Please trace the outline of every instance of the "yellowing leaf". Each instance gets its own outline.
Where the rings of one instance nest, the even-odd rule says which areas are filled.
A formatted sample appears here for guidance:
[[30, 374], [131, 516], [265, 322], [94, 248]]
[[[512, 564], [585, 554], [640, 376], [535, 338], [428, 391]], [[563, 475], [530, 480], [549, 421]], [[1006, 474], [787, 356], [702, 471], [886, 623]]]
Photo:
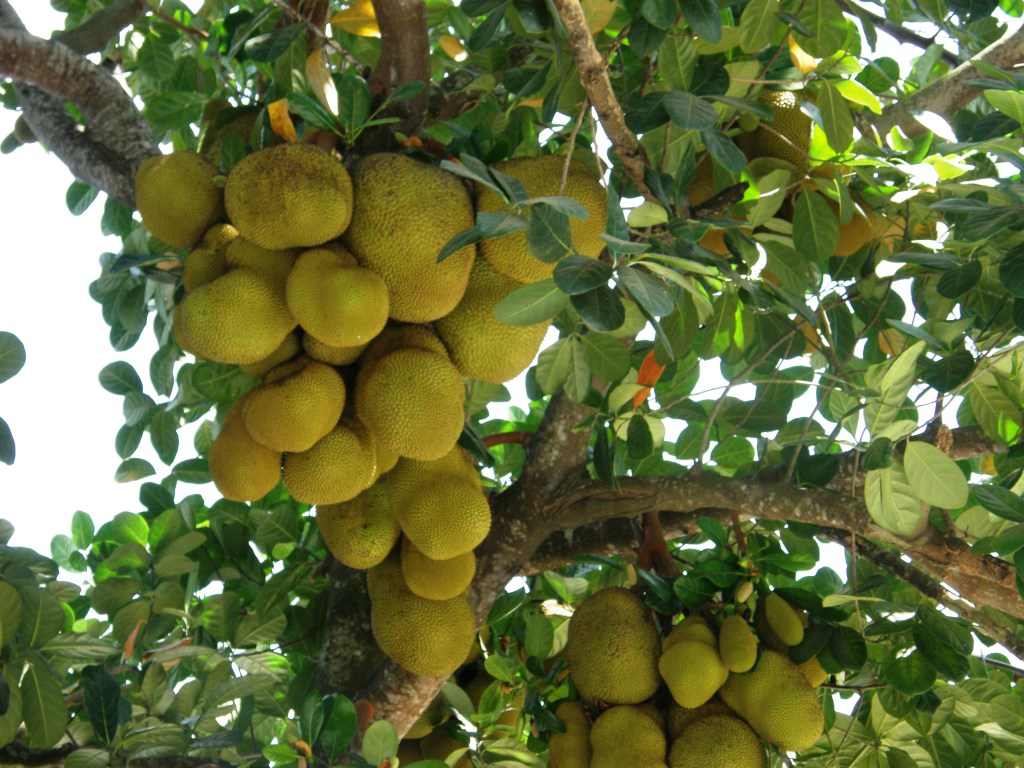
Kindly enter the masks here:
[[924, 502], [933, 506], [946, 509], [953, 509], [961, 507], [967, 502], [969, 491], [967, 480], [952, 459], [936, 447], [928, 443], [917, 441], [912, 441], [907, 443], [904, 455], [904, 468], [910, 485], [918, 497]]
[[298, 137], [293, 123], [288, 112], [288, 104], [287, 99], [281, 99], [271, 102], [267, 107], [272, 131], [277, 135], [289, 143], [294, 143], [298, 142]]
[[444, 34], [439, 41], [439, 45], [443, 52], [455, 61], [463, 61], [468, 55], [465, 49], [459, 40], [450, 34]]
[[313, 93], [321, 105], [333, 115], [338, 115], [338, 92], [332, 77], [329, 63], [325, 48], [320, 48], [310, 53], [305, 62], [305, 72], [307, 80]]
[[978, 472], [982, 474], [991, 475], [996, 475], [997, 471], [993, 454], [984, 454], [979, 460]]
[[353, 35], [368, 37], [380, 37], [380, 32], [371, 0], [355, 0], [349, 7], [333, 15], [329, 21], [332, 25]]
[[789, 52], [793, 63], [802, 74], [807, 74], [814, 71], [818, 65], [818, 61], [804, 50], [796, 41], [791, 33], [788, 37]]

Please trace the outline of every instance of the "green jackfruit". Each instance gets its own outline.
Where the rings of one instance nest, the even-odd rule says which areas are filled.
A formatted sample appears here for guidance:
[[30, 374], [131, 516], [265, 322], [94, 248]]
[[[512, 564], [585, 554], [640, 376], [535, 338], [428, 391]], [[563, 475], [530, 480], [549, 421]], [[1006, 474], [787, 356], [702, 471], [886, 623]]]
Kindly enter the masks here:
[[658, 657], [660, 646], [658, 634], [647, 608], [638, 596], [623, 587], [608, 587], [597, 592], [579, 605], [569, 622], [565, 653], [569, 664], [571, 677], [583, 699], [617, 704], [637, 704], [652, 696], [659, 684]]
[[741, 616], [735, 614], [726, 618], [720, 627], [718, 639], [718, 648], [720, 657], [723, 663], [729, 671], [742, 673], [750, 670], [756, 662], [758, 649], [757, 636], [746, 620]]
[[344, 366], [355, 362], [367, 347], [365, 344], [352, 347], [335, 347], [321, 343], [309, 334], [302, 334], [302, 349], [312, 358], [336, 366]]
[[663, 768], [665, 763], [667, 745], [664, 730], [659, 722], [641, 706], [612, 706], [602, 712], [595, 721], [590, 732], [592, 755], [590, 768]]
[[315, 246], [337, 238], [348, 226], [352, 213], [353, 196], [351, 179], [344, 166], [329, 154], [311, 144], [284, 144], [252, 153], [238, 162], [228, 176], [224, 191], [224, 201], [230, 220], [243, 236], [260, 247], [274, 249]]
[[566, 729], [563, 733], [552, 732], [548, 741], [548, 751], [550, 768], [590, 768], [592, 752], [590, 741], [591, 726], [582, 702], [566, 700], [560, 703], [555, 711], [556, 716], [561, 720]]
[[734, 712], [716, 695], [700, 706], [695, 708], [688, 708], [682, 707], [673, 700], [670, 701], [666, 718], [666, 731], [670, 741], [677, 738], [688, 724], [701, 717], [712, 714], [724, 714], [735, 716]]
[[697, 641], [716, 649], [718, 645], [718, 641], [708, 622], [702, 616], [695, 614], [683, 619], [673, 627], [662, 643], [662, 653], [677, 643], [686, 640]]
[[223, 251], [201, 244], [189, 251], [184, 260], [182, 267], [182, 285], [187, 293], [198, 286], [209, 282], [224, 274], [226, 270], [225, 258]]
[[728, 677], [728, 671], [719, 656], [717, 648], [696, 640], [685, 639], [673, 645], [661, 655], [658, 665], [661, 676], [665, 681], [675, 701], [682, 707], [695, 708], [707, 702], [719, 689]]
[[775, 592], [770, 592], [764, 599], [764, 617], [775, 636], [788, 646], [794, 646], [803, 641], [804, 629], [799, 613], [783, 598]]
[[255, 362], [239, 366], [240, 370], [249, 375], [258, 378], [263, 377], [268, 371], [293, 359], [302, 352], [301, 335], [297, 330], [293, 330], [285, 338], [279, 347], [267, 357]]
[[401, 564], [403, 576], [410, 590], [421, 597], [436, 600], [444, 600], [456, 597], [464, 592], [470, 586], [476, 570], [476, 558], [472, 551], [467, 552], [445, 560], [434, 560], [425, 556], [408, 538], [403, 538], [401, 546]]
[[276, 486], [281, 476], [282, 454], [255, 441], [246, 430], [242, 417], [247, 397], [243, 396], [231, 408], [225, 418], [220, 432], [211, 445], [208, 462], [210, 476], [221, 495], [230, 500], [239, 501], [252, 501], [262, 498]]
[[767, 755], [759, 737], [742, 719], [726, 714], [709, 714], [693, 721], [686, 726], [681, 735], [673, 741], [668, 760], [670, 768], [767, 768]]
[[479, 476], [472, 461], [466, 452], [460, 446], [454, 446], [448, 453], [438, 459], [430, 461], [422, 461], [404, 458], [398, 460], [393, 469], [388, 475], [389, 492], [396, 509], [404, 506], [412, 495], [441, 477], [450, 476], [459, 477], [479, 488], [480, 484]]
[[344, 503], [319, 505], [316, 509], [316, 521], [322, 538], [334, 557], [349, 568], [368, 569], [382, 562], [392, 550], [400, 535], [400, 526], [391, 508], [386, 489], [382, 484], [376, 483], [352, 499]]
[[241, 267], [252, 269], [271, 280], [278, 289], [283, 291], [289, 274], [300, 252], [297, 248], [271, 249], [259, 246], [244, 237], [237, 237], [225, 246], [224, 250], [226, 270]]
[[285, 486], [296, 500], [310, 504], [333, 504], [351, 500], [371, 486], [377, 477], [376, 450], [374, 436], [356, 421], [343, 421], [305, 452], [286, 453], [282, 475]]
[[145, 227], [151, 234], [171, 246], [185, 248], [193, 246], [211, 226], [223, 219], [225, 214], [223, 189], [215, 183], [216, 169], [197, 154], [190, 152], [175, 152], [170, 154], [153, 156], [140, 163], [135, 179], [135, 201]]
[[774, 119], [760, 123], [753, 132], [737, 136], [737, 144], [749, 159], [774, 158], [787, 162], [799, 169], [806, 169], [808, 165], [808, 149], [810, 142], [812, 125], [811, 118], [801, 111], [800, 102], [808, 97], [805, 92], [762, 89], [758, 97], [759, 101], [771, 110]]
[[491, 517], [488, 501], [480, 488], [478, 480], [470, 481], [461, 477], [446, 476], [433, 479], [431, 483], [404, 497], [398, 505], [392, 495], [392, 504], [397, 513], [404, 534], [426, 557], [436, 560], [448, 560], [470, 552], [483, 541], [490, 529]]

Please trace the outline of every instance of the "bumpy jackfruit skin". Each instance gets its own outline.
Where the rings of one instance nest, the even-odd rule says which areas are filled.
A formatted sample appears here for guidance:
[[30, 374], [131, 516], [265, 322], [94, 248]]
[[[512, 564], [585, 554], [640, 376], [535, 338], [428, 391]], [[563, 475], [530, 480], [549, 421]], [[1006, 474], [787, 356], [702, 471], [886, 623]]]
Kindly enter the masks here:
[[353, 347], [367, 344], [382, 331], [387, 321], [389, 304], [387, 288], [382, 278], [374, 272], [356, 265], [354, 259], [349, 263], [334, 251], [323, 248], [307, 250], [299, 256], [287, 278], [286, 297], [289, 308], [306, 333], [326, 345], [334, 347]]
[[360, 345], [353, 347], [334, 347], [323, 344], [308, 334], [303, 334], [302, 341], [302, 349], [312, 358], [336, 366], [343, 366], [351, 364], [360, 358], [367, 345]]
[[239, 235], [238, 231], [230, 223], [224, 222], [219, 222], [211, 227], [205, 232], [201, 241], [203, 245], [222, 252], [230, 242]]
[[240, 235], [229, 243], [224, 248], [226, 270], [242, 267], [251, 269], [267, 277], [280, 289], [284, 289], [288, 276], [300, 252], [299, 249], [292, 248], [284, 249], [270, 249], [259, 246]]
[[303, 351], [300, 332], [295, 330], [288, 334], [278, 348], [268, 356], [256, 362], [238, 366], [240, 370], [249, 375], [260, 379], [272, 369], [295, 358]]
[[729, 673], [719, 656], [717, 649], [699, 641], [685, 639], [672, 646], [661, 655], [658, 664], [659, 671], [675, 701], [682, 707], [695, 708], [707, 702], [725, 682]]
[[402, 667], [415, 674], [431, 677], [447, 677], [459, 666], [468, 653], [476, 635], [476, 620], [465, 596], [444, 600], [431, 600], [417, 596], [405, 585], [398, 556], [393, 556], [368, 571], [368, 589], [371, 600], [371, 629], [378, 646]]
[[286, 454], [282, 474], [285, 486], [296, 500], [310, 504], [334, 504], [351, 500], [371, 486], [377, 476], [376, 451], [373, 435], [357, 422], [344, 420], [307, 451]]
[[224, 274], [226, 270], [225, 258], [223, 251], [201, 244], [189, 252], [184, 259], [182, 269], [182, 284], [187, 293], [198, 286], [209, 282]]
[[409, 589], [420, 597], [436, 600], [444, 600], [456, 597], [464, 592], [470, 586], [476, 570], [476, 558], [472, 551], [467, 552], [447, 560], [434, 560], [426, 556], [407, 539], [403, 539], [401, 546], [401, 564], [403, 576]]
[[544, 322], [526, 326], [513, 326], [499, 320], [494, 315], [494, 307], [520, 284], [496, 270], [484, 259], [479, 259], [473, 266], [466, 292], [462, 299], [452, 312], [434, 322], [437, 332], [444, 343], [453, 362], [463, 376], [491, 383], [501, 383], [513, 379], [529, 366], [539, 349], [551, 322]]
[[452, 449], [463, 429], [465, 389], [461, 376], [446, 356], [414, 348], [400, 348], [359, 369], [355, 391], [355, 403], [358, 416], [384, 445], [401, 456], [424, 460], [438, 459]]
[[[607, 200], [605, 191], [599, 182], [581, 162], [572, 160], [563, 194], [578, 201], [589, 212], [586, 220], [570, 218], [570, 233], [574, 248], [581, 255], [593, 258], [599, 256], [605, 244], [599, 235], [604, 232], [607, 214]], [[532, 255], [527, 245], [525, 232], [519, 231], [501, 237], [482, 241], [479, 245], [480, 253], [500, 272], [520, 283], [530, 283], [551, 277], [555, 264], [541, 262]], [[522, 181], [529, 197], [551, 196], [559, 194], [562, 172], [566, 158], [559, 156], [538, 157], [513, 159], [494, 165], [495, 169]], [[506, 202], [486, 188], [479, 188], [477, 198], [477, 211], [500, 212], [508, 210]]]
[[662, 643], [662, 652], [666, 651], [675, 644], [684, 640], [697, 641], [716, 649], [718, 645], [718, 641], [708, 622], [702, 616], [695, 614], [683, 619], [673, 627]]
[[824, 724], [822, 709], [814, 690], [793, 663], [781, 653], [765, 649], [761, 654], [758, 665], [750, 672], [742, 674], [732, 673], [719, 692], [722, 700], [747, 722], [762, 739], [784, 750], [800, 751], [813, 745], [821, 734]]
[[659, 684], [658, 663], [660, 644], [657, 631], [646, 607], [638, 596], [623, 587], [608, 587], [597, 592], [579, 605], [569, 622], [567, 642], [565, 652], [576, 688], [584, 699], [615, 704], [637, 704], [652, 696]]
[[446, 454], [439, 459], [428, 461], [400, 458], [388, 475], [388, 486], [392, 501], [396, 508], [400, 508], [406, 504], [411, 496], [441, 478], [453, 476], [464, 480], [478, 489], [480, 486], [479, 476], [471, 459], [463, 449], [456, 445]]
[[200, 240], [206, 230], [225, 217], [224, 190], [213, 182], [217, 170], [197, 154], [189, 152], [175, 152], [167, 155], [158, 155], [148, 158], [140, 164], [135, 179], [135, 199], [145, 227], [151, 234], [171, 246], [182, 248], [191, 247]]
[[719, 655], [726, 668], [731, 672], [743, 673], [750, 670], [756, 662], [758, 646], [756, 634], [746, 620], [741, 616], [735, 614], [726, 618], [719, 629], [718, 644]]
[[670, 701], [666, 718], [666, 732], [670, 741], [676, 740], [688, 724], [701, 717], [714, 714], [723, 714], [735, 716], [734, 712], [716, 695], [700, 706], [695, 708], [686, 708], [679, 705], [674, 700]]
[[765, 620], [779, 639], [788, 646], [794, 646], [803, 641], [804, 629], [799, 613], [777, 593], [771, 592], [764, 599], [764, 610]]
[[456, 305], [464, 293], [475, 254], [474, 246], [467, 246], [437, 264], [437, 259], [444, 245], [456, 234], [474, 225], [475, 217], [471, 198], [459, 178], [438, 168], [399, 154], [381, 153], [362, 158], [354, 170], [355, 203], [351, 223], [343, 237], [343, 242], [363, 266], [379, 274], [387, 285], [390, 301], [390, 317], [405, 322], [428, 322], [448, 314]]
[[371, 568], [383, 561], [392, 550], [400, 535], [400, 528], [397, 518], [391, 508], [386, 488], [381, 484], [375, 483], [353, 499], [345, 503], [319, 505], [316, 509], [316, 521], [322, 538], [334, 557], [347, 567], [364, 570]]
[[592, 756], [590, 768], [621, 768], [626, 765], [635, 768], [659, 768], [665, 765], [667, 745], [664, 731], [660, 724], [640, 706], [612, 706], [600, 714], [590, 730]]
[[238, 268], [196, 288], [185, 296], [178, 306], [181, 316], [182, 331], [191, 351], [205, 359], [222, 363], [245, 364], [257, 362], [273, 353], [296, 326], [296, 322], [288, 310], [281, 290], [265, 277], [250, 269]]
[[361, 367], [368, 367], [377, 360], [398, 349], [407, 348], [413, 348], [433, 352], [446, 357], [448, 353], [443, 342], [431, 326], [419, 324], [390, 323], [367, 347], [360, 361]]
[[811, 135], [812, 120], [800, 110], [800, 101], [808, 99], [805, 92], [769, 90], [764, 88], [759, 95], [758, 99], [772, 111], [773, 119], [760, 125], [753, 132], [737, 137], [737, 144], [751, 160], [764, 157], [780, 159], [800, 169], [807, 169], [809, 160], [808, 151]]
[[260, 444], [249, 435], [244, 425], [242, 414], [246, 399], [244, 395], [232, 407], [226, 416], [220, 432], [211, 445], [208, 461], [210, 476], [222, 496], [227, 499], [237, 501], [254, 501], [263, 497], [275, 487], [280, 479], [282, 457], [281, 453]]
[[821, 686], [827, 681], [829, 676], [815, 656], [797, 665], [799, 670], [810, 686], [815, 687]]
[[592, 754], [590, 742], [591, 726], [584, 707], [580, 701], [566, 701], [560, 702], [555, 713], [565, 726], [565, 733], [552, 732], [548, 742], [548, 752], [550, 768], [589, 768]]
[[401, 504], [396, 504], [392, 496], [393, 507], [396, 511], [404, 534], [425, 556], [435, 560], [448, 560], [470, 552], [483, 541], [490, 529], [491, 517], [489, 505], [477, 481], [472, 482], [456, 477], [439, 477], [430, 484], [405, 497]]
[[352, 213], [353, 194], [351, 178], [343, 165], [318, 147], [308, 144], [284, 144], [259, 151], [245, 157], [232, 168], [224, 189], [224, 201], [229, 219], [242, 235], [257, 245], [269, 249], [315, 246], [337, 238], [348, 226]]
[[687, 725], [680, 736], [673, 741], [669, 755], [669, 768], [767, 768], [767, 758], [765, 749], [756, 733], [742, 719], [726, 714], [710, 714], [695, 720]]

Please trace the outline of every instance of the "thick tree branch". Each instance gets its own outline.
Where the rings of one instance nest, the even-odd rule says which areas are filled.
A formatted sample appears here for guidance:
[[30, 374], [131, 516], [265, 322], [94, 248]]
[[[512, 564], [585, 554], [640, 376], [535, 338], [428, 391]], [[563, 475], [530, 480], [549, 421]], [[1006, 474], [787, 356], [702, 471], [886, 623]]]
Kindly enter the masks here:
[[424, 120], [428, 103], [430, 78], [429, 43], [425, 5], [423, 0], [372, 0], [381, 36], [381, 57], [369, 80], [371, 90], [380, 97], [389, 94], [399, 86], [420, 81], [425, 87], [416, 97], [391, 105], [387, 111], [388, 116], [400, 118], [398, 124], [386, 126], [389, 134], [396, 130], [409, 135], [416, 132]]
[[145, 0], [118, 0], [112, 4], [94, 13], [76, 28], [55, 34], [54, 38], [77, 53], [84, 54], [100, 51], [126, 27], [135, 21], [143, 12], [147, 5]]
[[970, 80], [983, 76], [974, 66], [974, 62], [981, 61], [997, 68], [1012, 70], [1019, 67], [1024, 57], [1024, 26], [1017, 31], [982, 50], [979, 54], [942, 77], [910, 95], [902, 97], [884, 110], [881, 115], [867, 117], [867, 127], [875, 129], [883, 140], [891, 129], [898, 126], [909, 136], [923, 134], [928, 129], [914, 117], [925, 111], [938, 114], [948, 119], [952, 114], [972, 101], [980, 93], [977, 88], [969, 84]]
[[611, 85], [606, 62], [596, 47], [587, 26], [579, 0], [554, 0], [554, 4], [567, 29], [569, 47], [577, 66], [582, 84], [591, 103], [597, 112], [598, 117], [624, 170], [639, 192], [648, 198], [653, 199], [653, 195], [645, 183], [644, 176], [647, 163], [645, 154], [636, 137], [626, 125], [622, 111]]

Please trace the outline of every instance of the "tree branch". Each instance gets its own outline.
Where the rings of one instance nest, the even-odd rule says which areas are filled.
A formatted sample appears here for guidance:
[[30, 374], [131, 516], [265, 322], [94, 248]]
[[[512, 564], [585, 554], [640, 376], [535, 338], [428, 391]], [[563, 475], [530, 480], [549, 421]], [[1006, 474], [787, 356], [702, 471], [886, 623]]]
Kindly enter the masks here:
[[622, 111], [611, 85], [606, 62], [596, 47], [587, 26], [579, 0], [554, 0], [554, 4], [567, 30], [569, 47], [577, 66], [582, 84], [591, 103], [597, 112], [598, 117], [624, 170], [639, 192], [649, 199], [655, 199], [643, 179], [647, 165], [645, 154], [636, 137], [626, 125]]
[[[913, 45], [923, 50], [935, 43], [935, 39], [922, 36], [910, 30], [899, 23], [891, 21], [883, 16], [873, 13], [860, 5], [852, 6], [843, 0], [839, 0], [838, 5], [845, 12], [858, 18], [863, 22], [869, 22], [875, 27], [902, 43]], [[954, 53], [943, 47], [942, 52], [942, 60], [955, 67], [960, 63], [960, 59]]]
[[79, 26], [71, 30], [57, 33], [52, 37], [79, 54], [85, 54], [100, 51], [122, 30], [131, 24], [142, 14], [146, 7], [146, 0], [117, 0], [111, 5], [96, 12], [90, 16]]
[[909, 136], [920, 135], [928, 129], [914, 117], [925, 110], [948, 118], [979, 95], [979, 91], [975, 86], [969, 85], [969, 81], [983, 75], [974, 68], [974, 62], [980, 61], [997, 68], [1006, 69], [1018, 68], [1024, 56], [1024, 26], [1014, 33], [990, 45], [973, 58], [957, 67], [946, 75], [911, 94], [903, 97], [884, 109], [881, 115], [866, 117], [866, 127], [875, 129], [883, 139], [897, 125]]

